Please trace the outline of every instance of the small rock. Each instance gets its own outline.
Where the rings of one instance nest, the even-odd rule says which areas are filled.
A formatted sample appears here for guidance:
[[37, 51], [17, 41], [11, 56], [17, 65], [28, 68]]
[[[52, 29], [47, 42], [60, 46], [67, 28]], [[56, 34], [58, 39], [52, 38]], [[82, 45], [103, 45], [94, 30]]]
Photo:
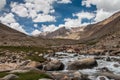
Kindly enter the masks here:
[[52, 80], [54, 79], [43, 78], [41, 79], [38, 80]]
[[99, 76], [105, 76], [109, 78], [109, 79], [120, 80], [120, 75], [115, 74], [108, 72], [103, 72], [99, 73], [95, 73]]
[[106, 61], [111, 61], [111, 59], [112, 58], [108, 57], [107, 56]]
[[29, 70], [13, 70], [8, 73], [25, 73], [31, 71]]
[[74, 54], [74, 57], [78, 56], [78, 54]]
[[13, 74], [10, 74], [6, 76], [1, 79], [8, 80], [13, 80], [19, 78], [19, 77]]
[[60, 80], [69, 80], [71, 79], [67, 76], [65, 76]]
[[96, 80], [110, 80], [105, 76], [98, 76]]
[[100, 68], [98, 69], [102, 72], [108, 72], [113, 73], [106, 67], [102, 67], [104, 68]]
[[23, 61], [20, 65], [21, 66], [26, 66], [30, 61], [28, 59], [27, 61]]
[[120, 67], [120, 65], [116, 64], [112, 65], [115, 67]]
[[78, 71], [74, 72], [73, 74], [74, 78], [73, 76], [72, 80], [89, 80], [87, 75], [83, 74]]
[[73, 73], [74, 77], [77, 77], [82, 78], [82, 76], [83, 74], [77, 71]]

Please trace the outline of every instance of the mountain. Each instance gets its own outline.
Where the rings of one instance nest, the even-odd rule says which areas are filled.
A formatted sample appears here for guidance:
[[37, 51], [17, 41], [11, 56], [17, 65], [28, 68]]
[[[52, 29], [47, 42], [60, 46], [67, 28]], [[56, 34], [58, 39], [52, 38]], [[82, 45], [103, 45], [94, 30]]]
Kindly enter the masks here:
[[81, 36], [81, 40], [86, 40], [99, 39], [107, 35], [112, 34], [116, 32], [120, 31], [120, 12], [118, 12], [116, 13], [110, 17], [98, 23], [89, 25], [86, 27], [85, 28], [83, 34]]
[[54, 38], [66, 39], [70, 39], [84, 41], [96, 39], [99, 39], [104, 36], [110, 33], [114, 33], [115, 32], [120, 31], [120, 25], [119, 27], [120, 23], [120, 19], [119, 21], [120, 17], [120, 12], [118, 12], [116, 13], [110, 17], [100, 22], [93, 24], [81, 27], [79, 27], [68, 29], [64, 27], [60, 28], [55, 31], [51, 32], [49, 32], [45, 35], [42, 35], [42, 37], [47, 38], [51, 38], [56, 39]]
[[23, 42], [26, 46], [27, 45], [26, 40], [30, 38], [26, 35], [20, 32], [8, 27], [9, 26], [3, 25], [1, 22], [0, 24], [0, 45], [14, 45], [12, 46], [17, 45], [21, 45]]
[[1, 35], [0, 39], [4, 34], [5, 36], [3, 37], [10, 37], [10, 35], [13, 36], [17, 35], [18, 36], [24, 36], [26, 35], [22, 33], [11, 28], [7, 27], [7, 26], [2, 24], [1, 22], [0, 24], [0, 37]]
[[55, 46], [67, 44], [72, 44], [76, 43], [76, 41], [67, 39], [66, 40], [62, 39], [46, 39], [39, 37], [37, 37], [29, 36], [25, 34], [15, 30], [1, 23], [0, 24], [0, 46], [38, 46], [36, 47], [43, 46], [53, 46], [51, 45]]
[[58, 29], [55, 31], [51, 32], [47, 32], [43, 33], [38, 37], [29, 36], [13, 29], [9, 28], [9, 27], [4, 25], [0, 23], [0, 46], [4, 45], [18, 46], [54, 46], [58, 45], [57, 46], [69, 44], [74, 44], [91, 41], [94, 42], [98, 42], [97, 46], [98, 45], [102, 44], [109, 45], [109, 43], [113, 44], [114, 45], [119, 45], [120, 43], [120, 12], [117, 12], [117, 13], [113, 15], [107, 19], [104, 20], [98, 23], [85, 26], [81, 27], [77, 27], [69, 29], [62, 27]]
[[80, 42], [83, 42], [88, 44], [93, 45], [96, 47], [94, 48], [98, 47], [104, 49], [120, 49], [120, 12], [118, 12], [114, 14], [110, 17], [100, 22], [95, 24], [89, 25], [88, 26], [84, 28], [84, 31], [82, 35], [81, 34]]
[[47, 33], [46, 35], [42, 35], [45, 33], [42, 33], [39, 35], [45, 38], [47, 38], [58, 39], [56, 38], [63, 39], [69, 39], [78, 40], [80, 37], [80, 35], [83, 31], [84, 27], [79, 27], [67, 29], [66, 27], [62, 27], [52, 32]]
[[45, 35], [43, 36], [47, 38], [51, 38], [55, 39], [57, 38], [64, 39], [68, 39], [79, 40], [81, 44], [82, 43], [87, 43], [92, 44], [97, 43], [97, 45], [102, 46], [109, 46], [107, 47], [114, 46], [120, 46], [120, 12], [118, 12], [114, 14], [110, 17], [100, 22], [93, 24], [82, 27], [79, 27], [68, 29], [64, 27], [60, 28], [57, 30], [50, 33], [48, 33]]

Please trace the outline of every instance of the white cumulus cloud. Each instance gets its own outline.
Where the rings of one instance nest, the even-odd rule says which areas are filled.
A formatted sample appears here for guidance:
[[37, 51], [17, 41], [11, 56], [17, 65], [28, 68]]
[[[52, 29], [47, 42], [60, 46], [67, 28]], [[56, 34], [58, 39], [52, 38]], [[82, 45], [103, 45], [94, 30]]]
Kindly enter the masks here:
[[93, 13], [85, 12], [82, 11], [82, 12], [77, 13], [72, 15], [77, 17], [77, 19], [74, 19], [68, 18], [64, 20], [65, 22], [64, 26], [69, 28], [72, 27], [77, 27], [82, 26], [88, 23], [83, 24], [85, 23], [81, 23], [82, 19], [87, 18], [85, 19], [90, 19], [94, 18], [95, 15]]
[[9, 25], [7, 25], [14, 29], [23, 33], [28, 34], [19, 23], [15, 22], [16, 23], [12, 23]]
[[120, 11], [120, 0], [111, 0], [113, 1], [109, 0], [83, 0], [82, 3], [82, 5], [87, 7], [91, 7], [91, 5], [96, 5], [97, 8], [95, 21], [98, 22], [103, 20], [109, 17], [113, 14], [118, 11]]
[[64, 24], [60, 24], [57, 26], [53, 25], [55, 24], [50, 25], [46, 26], [48, 25], [42, 25], [41, 31], [42, 30], [44, 32], [52, 32], [62, 27], [66, 27], [68, 29], [72, 27], [77, 27], [87, 25], [91, 23], [84, 23], [80, 22], [82, 21], [82, 19], [86, 18], [87, 19], [91, 19], [95, 17], [96, 16], [92, 13], [81, 11], [83, 12], [80, 12], [72, 15], [75, 17], [78, 17], [76, 19], [68, 18], [66, 18], [64, 19], [65, 23]]
[[8, 24], [16, 22], [14, 18], [14, 15], [11, 13], [7, 14], [5, 14], [5, 15], [0, 17], [1, 24], [2, 23], [8, 23]]
[[35, 22], [55, 22], [56, 21], [54, 16], [46, 15], [42, 14], [38, 14], [37, 17], [32, 21]]
[[6, 4], [6, 0], [1, 0], [0, 3], [0, 11]]
[[67, 4], [68, 3], [72, 3], [71, 0], [59, 0], [58, 3], [62, 3]]
[[14, 19], [14, 17], [13, 13], [8, 13], [10, 14], [5, 14], [2, 16], [0, 16], [0, 22], [6, 25], [7, 25], [7, 26], [19, 31], [24, 33], [27, 34], [27, 33], [19, 23], [15, 21], [17, 20]]
[[23, 17], [27, 17], [28, 16], [28, 12], [26, 7], [23, 6], [25, 5], [19, 4], [18, 4], [15, 2], [11, 4], [11, 9], [12, 7], [11, 11], [17, 14], [18, 16]]
[[45, 25], [42, 25], [41, 31], [42, 30], [44, 32], [51, 32], [56, 30], [57, 29], [59, 28], [57, 27], [56, 26], [52, 24], [53, 25], [47, 25], [49, 26]]
[[28, 9], [33, 9], [37, 12], [41, 12], [40, 11], [44, 13], [44, 14], [48, 14], [49, 13], [53, 10], [53, 6], [51, 5], [57, 0], [25, 0], [26, 3], [25, 4]]
[[11, 11], [15, 13], [19, 16], [22, 17], [30, 18], [34, 21], [32, 22], [54, 22], [55, 20], [55, 16], [54, 16], [50, 14], [55, 12], [55, 11], [52, 4], [57, 1], [55, 0], [25, 0], [25, 3], [21, 3], [13, 2], [11, 4]]
[[97, 10], [95, 20], [95, 22], [98, 22], [103, 20], [109, 17], [114, 13], [110, 12], [103, 11], [103, 9], [99, 10]]
[[38, 30], [36, 28], [31, 34], [31, 35], [36, 36], [37, 36], [42, 32]]

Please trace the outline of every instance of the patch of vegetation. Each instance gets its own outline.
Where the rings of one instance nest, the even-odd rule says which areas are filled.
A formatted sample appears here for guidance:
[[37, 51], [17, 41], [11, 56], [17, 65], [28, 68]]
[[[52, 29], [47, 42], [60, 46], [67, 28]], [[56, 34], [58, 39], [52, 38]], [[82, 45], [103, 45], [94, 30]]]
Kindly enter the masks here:
[[37, 80], [43, 78], [51, 78], [51, 77], [44, 73], [39, 72], [35, 71], [29, 71], [31, 72], [23, 73], [15, 73], [15, 75], [19, 76], [19, 78], [15, 80]]
[[94, 41], [90, 41], [92, 42], [88, 42], [85, 44], [90, 45], [94, 45], [98, 42]]
[[[17, 79], [14, 80], [37, 80], [43, 78], [50, 78], [48, 79], [52, 78], [48, 75], [47, 74], [36, 71], [29, 71], [31, 72], [21, 73], [14, 73], [14, 74], [20, 77]], [[0, 78], [4, 77], [5, 76], [9, 74], [5, 72], [1, 72], [0, 74]]]
[[41, 56], [40, 56], [33, 54], [35, 55], [29, 56], [27, 56], [26, 59], [29, 59], [33, 61], [44, 62], [46, 60]]
[[91, 45], [94, 45], [99, 42], [97, 39], [91, 39], [93, 40], [84, 41], [77, 43], [80, 45], [89, 45], [87, 46]]
[[32, 47], [28, 46], [30, 47], [24, 46], [0, 46], [0, 49], [12, 51], [19, 52], [20, 51], [27, 52], [31, 51], [34, 52], [38, 52], [43, 53], [41, 52], [46, 52], [47, 48], [41, 47]]
[[0, 78], [4, 77], [4, 76], [8, 75], [8, 73], [4, 72], [0, 72]]
[[[43, 62], [46, 60], [41, 56], [38, 55], [42, 53], [47, 53], [48, 48], [40, 47], [33, 47], [19, 46], [0, 46], [0, 50], [2, 51], [7, 50], [10, 52], [15, 52], [20, 53], [22, 50], [25, 55], [26, 53], [26, 57], [22, 56], [26, 59], [31, 59], [32, 61], [36, 61]], [[0, 55], [3, 55], [2, 52]], [[38, 52], [37, 53], [37, 54], [34, 53]], [[29, 54], [30, 52], [30, 56]]]

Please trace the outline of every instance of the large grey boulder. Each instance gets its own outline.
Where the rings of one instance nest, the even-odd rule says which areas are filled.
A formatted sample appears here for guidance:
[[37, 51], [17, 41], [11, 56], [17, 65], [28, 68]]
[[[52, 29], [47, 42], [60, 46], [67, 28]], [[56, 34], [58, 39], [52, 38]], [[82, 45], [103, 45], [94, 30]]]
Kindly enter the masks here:
[[96, 60], [93, 58], [86, 58], [84, 59], [78, 60], [70, 63], [68, 64], [68, 68], [66, 69], [71, 70], [75, 70], [84, 69], [96, 67], [98, 65]]
[[54, 71], [63, 70], [64, 68], [64, 64], [58, 60], [53, 60], [51, 61], [45, 65], [44, 70], [50, 71]]

